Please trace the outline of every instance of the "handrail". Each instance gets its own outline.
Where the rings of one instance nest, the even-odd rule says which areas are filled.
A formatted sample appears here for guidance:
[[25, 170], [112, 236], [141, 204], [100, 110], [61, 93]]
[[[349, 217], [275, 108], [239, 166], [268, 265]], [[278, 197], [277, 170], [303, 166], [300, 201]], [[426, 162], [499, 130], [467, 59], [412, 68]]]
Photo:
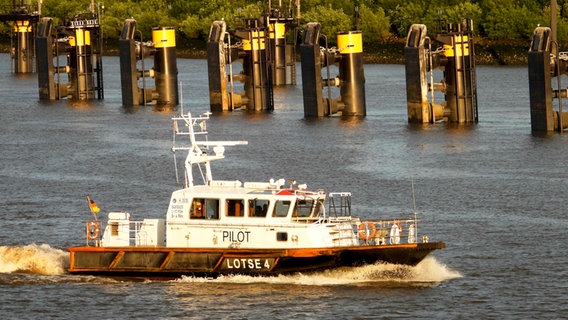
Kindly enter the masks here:
[[[387, 219], [363, 221], [359, 223], [353, 224], [353, 228], [357, 230], [357, 237], [360, 242], [370, 245], [388, 245], [417, 243], [419, 238], [418, 235], [417, 223], [420, 219], [410, 218], [404, 218], [402, 219]], [[429, 241], [428, 237], [423, 234], [420, 238], [424, 244]], [[366, 225], [365, 227], [360, 227]]]
[[[330, 213], [332, 213], [337, 217], [338, 216], [351, 216], [351, 192], [332, 192], [328, 194], [329, 198], [329, 209]], [[339, 197], [339, 203], [337, 206], [334, 200], [335, 197]]]

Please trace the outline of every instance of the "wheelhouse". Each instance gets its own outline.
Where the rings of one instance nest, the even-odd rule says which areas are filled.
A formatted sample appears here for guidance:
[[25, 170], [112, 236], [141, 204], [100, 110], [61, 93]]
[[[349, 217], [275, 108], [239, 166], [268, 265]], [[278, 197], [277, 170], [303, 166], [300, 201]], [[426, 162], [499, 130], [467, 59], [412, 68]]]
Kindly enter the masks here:
[[192, 187], [187, 189], [179, 190], [173, 194], [168, 211], [168, 222], [201, 223], [207, 221], [214, 222], [247, 220], [260, 222], [270, 220], [280, 220], [313, 222], [325, 219], [326, 215], [326, 210], [324, 206], [326, 195], [323, 191], [315, 192], [298, 189], [251, 189], [244, 187], [235, 188], [231, 187], [217, 187], [214, 191], [200, 187]]

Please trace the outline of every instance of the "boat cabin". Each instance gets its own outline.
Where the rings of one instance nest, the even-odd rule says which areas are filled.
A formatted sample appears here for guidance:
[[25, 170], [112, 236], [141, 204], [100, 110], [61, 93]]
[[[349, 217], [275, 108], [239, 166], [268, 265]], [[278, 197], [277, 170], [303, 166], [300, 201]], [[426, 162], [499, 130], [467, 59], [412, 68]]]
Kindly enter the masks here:
[[[271, 182], [267, 183], [231, 181], [210, 181], [208, 186], [193, 186], [175, 191], [172, 195], [168, 209], [166, 219], [146, 219], [133, 228], [135, 245], [160, 246], [187, 248], [220, 247], [257, 248], [290, 247], [291, 245], [313, 247], [322, 245], [322, 239], [328, 239], [327, 245], [336, 246], [339, 240], [352, 244], [357, 241], [356, 234], [353, 229], [354, 221], [350, 216], [350, 193], [338, 193], [330, 194], [331, 199], [340, 198], [340, 202], [331, 201], [327, 212], [324, 203], [327, 195], [322, 191], [309, 191], [303, 186], [284, 188], [282, 183]], [[126, 233], [129, 223], [129, 215], [125, 213], [113, 213], [109, 219], [102, 241], [102, 246], [119, 246], [128, 245]], [[328, 213], [334, 213], [331, 218]]]

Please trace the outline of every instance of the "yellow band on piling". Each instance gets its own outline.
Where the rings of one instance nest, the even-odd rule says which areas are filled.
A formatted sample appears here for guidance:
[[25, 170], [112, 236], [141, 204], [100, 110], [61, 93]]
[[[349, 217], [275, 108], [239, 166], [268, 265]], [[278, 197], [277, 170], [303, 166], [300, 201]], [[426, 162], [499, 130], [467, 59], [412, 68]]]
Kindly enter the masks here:
[[341, 54], [359, 53], [363, 53], [362, 42], [362, 33], [359, 31], [352, 31], [344, 33], [337, 33], [337, 45], [339, 50]]
[[273, 38], [280, 39], [285, 38], [285, 34], [286, 30], [285, 26], [287, 26], [283, 23], [279, 23], [277, 22], [269, 25], [269, 31], [270, 39], [275, 39]]
[[253, 31], [252, 33], [251, 31], [252, 40], [243, 39], [243, 50], [247, 51], [256, 50], [264, 50], [265, 46], [264, 31], [256, 32], [258, 31]]
[[69, 44], [74, 47], [79, 46], [90, 45], [91, 43], [90, 35], [90, 31], [80, 28], [75, 30], [75, 36], [70, 36], [69, 39]]
[[459, 57], [464, 56], [468, 56], [469, 54], [469, 48], [468, 37], [466, 36], [454, 36], [454, 42], [455, 44], [456, 52], [454, 52], [454, 47], [453, 49], [452, 45], [448, 45], [444, 44], [443, 46], [445, 50], [444, 51], [444, 55], [447, 57], [452, 57], [457, 56]]
[[175, 29], [172, 27], [165, 27], [163, 28], [153, 28], [152, 33], [152, 39], [155, 48], [176, 47], [175, 36]]
[[31, 26], [27, 20], [23, 20], [25, 21], [16, 21], [14, 25], [14, 30], [15, 32], [24, 33], [31, 32]]

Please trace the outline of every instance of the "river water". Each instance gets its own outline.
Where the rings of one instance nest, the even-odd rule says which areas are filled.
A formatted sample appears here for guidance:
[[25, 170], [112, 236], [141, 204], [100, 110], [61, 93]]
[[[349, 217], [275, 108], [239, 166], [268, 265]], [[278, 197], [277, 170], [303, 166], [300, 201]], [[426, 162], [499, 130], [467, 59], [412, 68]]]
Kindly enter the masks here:
[[[214, 178], [247, 181], [267, 181], [271, 178], [295, 179], [316, 189], [353, 192], [353, 210], [364, 218], [396, 217], [413, 211], [412, 180], [422, 230], [433, 241], [445, 241], [448, 248], [437, 251], [416, 267], [378, 265], [316, 273], [263, 278], [238, 276], [210, 279], [186, 278], [175, 281], [133, 281], [66, 274], [68, 260], [67, 247], [84, 244], [83, 223], [91, 218], [85, 195], [90, 195], [104, 212], [126, 210], [137, 219], [163, 217], [176, 182], [171, 151], [171, 116], [180, 110], [157, 110], [151, 106], [124, 109], [121, 105], [118, 57], [104, 57], [105, 100], [86, 103], [64, 101], [38, 102], [37, 76], [21, 77], [10, 74], [9, 55], [0, 55], [0, 309], [4, 319], [148, 318], [275, 319], [301, 318], [376, 319], [551, 319], [566, 318], [568, 219], [565, 212], [568, 187], [566, 168], [568, 134], [531, 135], [526, 67], [478, 67], [479, 124], [470, 126], [428, 125], [411, 126], [407, 122], [404, 65], [365, 65], [367, 118], [343, 120], [336, 117], [316, 120], [303, 119], [301, 85], [275, 89], [275, 111], [270, 114], [229, 113], [212, 117], [209, 126], [211, 140], [249, 140], [248, 146], [227, 147], [227, 159], [214, 164]], [[199, 114], [208, 110], [206, 60], [177, 60], [185, 109]]]

